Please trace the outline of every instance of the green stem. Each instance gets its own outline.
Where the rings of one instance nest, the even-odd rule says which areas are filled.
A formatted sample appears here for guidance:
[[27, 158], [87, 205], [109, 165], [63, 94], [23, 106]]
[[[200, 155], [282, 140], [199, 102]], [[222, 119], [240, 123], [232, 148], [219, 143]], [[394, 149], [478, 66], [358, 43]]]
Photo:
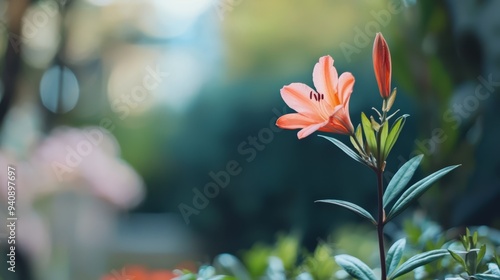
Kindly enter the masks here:
[[[387, 280], [387, 274], [385, 258], [384, 237], [384, 231], [383, 233], [385, 222], [385, 212], [383, 204], [383, 194], [384, 190], [383, 181], [384, 163], [381, 161], [385, 161], [381, 157], [381, 152], [382, 151], [378, 150], [377, 169], [376, 172], [377, 176], [378, 196], [378, 218], [377, 229], [379, 248], [380, 261], [381, 271], [381, 280]], [[383, 114], [381, 120], [382, 126], [386, 121], [387, 115], [387, 111], [383, 109]], [[380, 138], [378, 138], [378, 149], [381, 147]], [[384, 103], [387, 101], [385, 99]]]
[[378, 218], [377, 229], [379, 248], [380, 259], [381, 271], [381, 280], [387, 280], [387, 275], [385, 257], [384, 239], [384, 235], [383, 231], [384, 227], [385, 214], [383, 206], [383, 171], [377, 170], [378, 192]]

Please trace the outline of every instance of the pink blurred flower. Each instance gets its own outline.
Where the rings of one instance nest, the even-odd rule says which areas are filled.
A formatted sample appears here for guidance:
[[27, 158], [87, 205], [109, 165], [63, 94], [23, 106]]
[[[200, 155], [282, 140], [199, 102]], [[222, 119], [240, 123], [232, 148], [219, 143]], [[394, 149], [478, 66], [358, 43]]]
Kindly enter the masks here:
[[[122, 208], [129, 208], [138, 204], [144, 195], [144, 184], [141, 178], [131, 166], [119, 158], [119, 147], [115, 138], [107, 131], [99, 127], [89, 127], [81, 129], [66, 127], [61, 127], [55, 129], [35, 147], [26, 159], [20, 159], [6, 151], [0, 151], [0, 168], [5, 171], [9, 165], [16, 166], [16, 215], [23, 218], [18, 220], [18, 237], [19, 248], [44, 265], [50, 260], [53, 236], [58, 229], [54, 228], [52, 208], [40, 208], [39, 206], [58, 193], [73, 192], [84, 200], [89, 197], [97, 197], [106, 202], [102, 208], [89, 204], [87, 208], [62, 209], [61, 216], [73, 219], [75, 214], [80, 215], [78, 220], [72, 220], [77, 227], [92, 230], [92, 234], [80, 229], [78, 238], [82, 244], [86, 242], [88, 248], [92, 247], [87, 243], [99, 240], [99, 234], [105, 234], [111, 225], [103, 224], [89, 218], [101, 214], [102, 223], [106, 223], [112, 213], [98, 212], [103, 209]], [[0, 200], [7, 201], [6, 192], [0, 192]], [[6, 189], [6, 180], [1, 180], [2, 189]], [[47, 205], [52, 205], [57, 201], [51, 200]], [[99, 225], [98, 229], [93, 229], [92, 225]], [[86, 213], [76, 213], [82, 210]], [[68, 222], [60, 220], [61, 224]]]
[[92, 193], [122, 208], [128, 208], [136, 205], [143, 198], [143, 182], [139, 175], [125, 162], [119, 158], [119, 147], [115, 138], [107, 131], [99, 127], [89, 127], [82, 129], [78, 129], [66, 127], [62, 127], [54, 130], [37, 148], [32, 158], [32, 165], [43, 171], [44, 185], [48, 185], [48, 189], [53, 189], [53, 186], [75, 187], [77, 185], [87, 186]]

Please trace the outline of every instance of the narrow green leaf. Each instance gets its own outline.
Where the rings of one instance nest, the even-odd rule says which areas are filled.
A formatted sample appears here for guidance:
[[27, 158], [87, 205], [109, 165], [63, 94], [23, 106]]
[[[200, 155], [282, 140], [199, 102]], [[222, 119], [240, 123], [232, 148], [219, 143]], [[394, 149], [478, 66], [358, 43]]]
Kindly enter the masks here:
[[394, 88], [386, 104], [384, 99], [384, 101], [385, 105], [383, 110], [387, 112], [391, 109], [394, 103], [395, 99], [397, 95], [397, 88]]
[[355, 134], [356, 138], [361, 146], [363, 147], [364, 145], [363, 136], [363, 132], [360, 124], [358, 124]]
[[[462, 236], [461, 239], [462, 244], [465, 249], [465, 250], [469, 250], [469, 244], [467, 236]], [[466, 230], [467, 231], [468, 231], [467, 227]]]
[[357, 279], [362, 280], [375, 280], [377, 279], [370, 268], [364, 263], [360, 260], [350, 255], [343, 254], [335, 256], [335, 260], [339, 266], [341, 266], [348, 274]]
[[361, 163], [366, 165], [365, 161], [355, 152], [340, 141], [334, 138], [322, 135], [318, 135], [328, 140], [334, 144], [343, 151], [349, 156], [355, 160]]
[[401, 116], [394, 122], [391, 129], [390, 130], [387, 138], [385, 147], [383, 152], [386, 158], [389, 155], [390, 151], [395, 144], [404, 125], [405, 119], [406, 121], [405, 117]]
[[356, 150], [357, 150], [359, 154], [362, 154], [362, 150], [361, 149], [356, 142], [355, 138], [352, 136], [350, 136], [350, 139], [351, 143]]
[[405, 114], [405, 115], [400, 116], [394, 123], [387, 137], [387, 138], [384, 150], [384, 157], [387, 158], [389, 154], [397, 140], [406, 120], [406, 119], [409, 115]]
[[387, 253], [386, 261], [387, 273], [390, 274], [396, 269], [398, 265], [401, 260], [406, 243], [406, 239], [402, 238], [394, 243], [390, 248]]
[[382, 152], [385, 159], [385, 148], [388, 135], [389, 126], [388, 122], [384, 122], [381, 127], [380, 144], [381, 145], [380, 148], [381, 154]]
[[361, 216], [367, 219], [373, 223], [375, 226], [377, 223], [375, 219], [374, 219], [370, 213], [361, 207], [353, 203], [341, 200], [336, 200], [331, 199], [327, 200], [319, 200], [314, 202], [319, 202], [333, 204], [340, 206], [352, 211]]
[[483, 259], [485, 255], [486, 251], [486, 246], [484, 243], [480, 248], [480, 249], [477, 256], [476, 264], [479, 265], [480, 263]]
[[371, 117], [370, 115], [370, 119], [371, 125], [373, 130], [377, 132], [380, 130], [381, 124], [380, 124], [376, 121], [375, 120], [372, 115]]
[[500, 279], [500, 276], [492, 274], [475, 274], [474, 277], [479, 280], [496, 280]]
[[377, 151], [377, 146], [375, 134], [370, 120], [368, 119], [364, 113], [361, 113], [361, 121], [366, 141], [371, 152], [374, 153]]
[[387, 187], [383, 196], [384, 208], [388, 206], [400, 193], [406, 186], [413, 176], [419, 165], [424, 155], [418, 155], [409, 160], [398, 170], [389, 183]]
[[467, 270], [467, 266], [464, 259], [461, 256], [454, 252], [450, 250], [448, 250], [448, 251], [454, 260], [455, 259], [464, 269], [465, 270], [469, 273], [468, 268]]
[[409, 206], [409, 204], [418, 198], [436, 181], [440, 178], [459, 166], [461, 165], [455, 165], [446, 167], [422, 179], [407, 189], [396, 202], [390, 211], [387, 217], [386, 222], [393, 218], [399, 214]]
[[389, 275], [388, 279], [394, 279], [400, 276], [412, 271], [416, 268], [425, 265], [438, 259], [446, 255], [448, 255], [448, 251], [445, 249], [437, 249], [439, 250], [434, 250], [419, 254], [412, 257], [402, 264], [399, 267], [396, 271]]
[[467, 265], [468, 270], [470, 274], [476, 274], [477, 272], [477, 267], [478, 265], [476, 261], [477, 259], [479, 249], [472, 249], [466, 253], [465, 257], [465, 261]]
[[355, 134], [354, 136], [350, 136], [350, 139], [352, 144], [356, 149], [358, 151], [360, 155], [364, 154], [363, 150], [364, 144], [362, 131], [361, 126], [359, 123], [356, 129]]

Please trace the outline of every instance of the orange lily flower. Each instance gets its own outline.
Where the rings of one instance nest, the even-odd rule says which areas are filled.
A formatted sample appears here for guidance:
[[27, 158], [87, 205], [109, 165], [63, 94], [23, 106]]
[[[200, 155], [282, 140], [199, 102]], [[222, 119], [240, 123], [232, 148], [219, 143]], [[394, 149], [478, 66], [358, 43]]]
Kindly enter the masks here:
[[349, 114], [349, 101], [352, 93], [354, 82], [354, 78], [351, 73], [345, 72], [339, 78], [331, 56], [323, 56], [315, 66], [313, 72], [313, 81], [316, 88], [317, 92], [305, 84], [299, 83], [293, 83], [282, 88], [280, 92], [283, 99], [288, 106], [298, 112], [281, 116], [275, 124], [282, 129], [301, 129], [298, 133], [298, 138], [301, 139], [306, 137], [318, 130], [319, 131], [343, 134], [354, 134], [354, 129]]
[[391, 58], [390, 51], [386, 41], [381, 33], [377, 33], [374, 43], [373, 50], [373, 60], [374, 70], [378, 85], [381, 96], [385, 99], [390, 96], [391, 86], [391, 71], [392, 73]]

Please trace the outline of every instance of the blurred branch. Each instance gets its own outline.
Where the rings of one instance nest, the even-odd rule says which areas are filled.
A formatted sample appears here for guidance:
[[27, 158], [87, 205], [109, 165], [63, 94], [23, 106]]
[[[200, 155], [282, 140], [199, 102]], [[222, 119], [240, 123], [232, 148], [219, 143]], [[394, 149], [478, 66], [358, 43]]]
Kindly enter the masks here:
[[[57, 1], [61, 18], [61, 24], [59, 28], [60, 39], [61, 38], [53, 63], [60, 69], [59, 83], [57, 95], [57, 102], [56, 111], [60, 111], [62, 107], [63, 97], [63, 88], [64, 78], [63, 78], [65, 63], [65, 53], [67, 37], [67, 31], [64, 23], [65, 23], [67, 11], [69, 7], [73, 2], [73, 0], [59, 0]], [[53, 123], [57, 118], [57, 113], [46, 111], [48, 115], [47, 118], [48, 123]]]
[[0, 126], [1, 126], [13, 100], [16, 89], [16, 84], [19, 73], [21, 62], [21, 49], [19, 44], [17, 44], [21, 38], [22, 24], [22, 18], [29, 5], [30, 0], [12, 0], [8, 2], [7, 14], [7, 24], [6, 28], [8, 37], [3, 70], [1, 78], [4, 84], [4, 92], [3, 97], [0, 102]]

